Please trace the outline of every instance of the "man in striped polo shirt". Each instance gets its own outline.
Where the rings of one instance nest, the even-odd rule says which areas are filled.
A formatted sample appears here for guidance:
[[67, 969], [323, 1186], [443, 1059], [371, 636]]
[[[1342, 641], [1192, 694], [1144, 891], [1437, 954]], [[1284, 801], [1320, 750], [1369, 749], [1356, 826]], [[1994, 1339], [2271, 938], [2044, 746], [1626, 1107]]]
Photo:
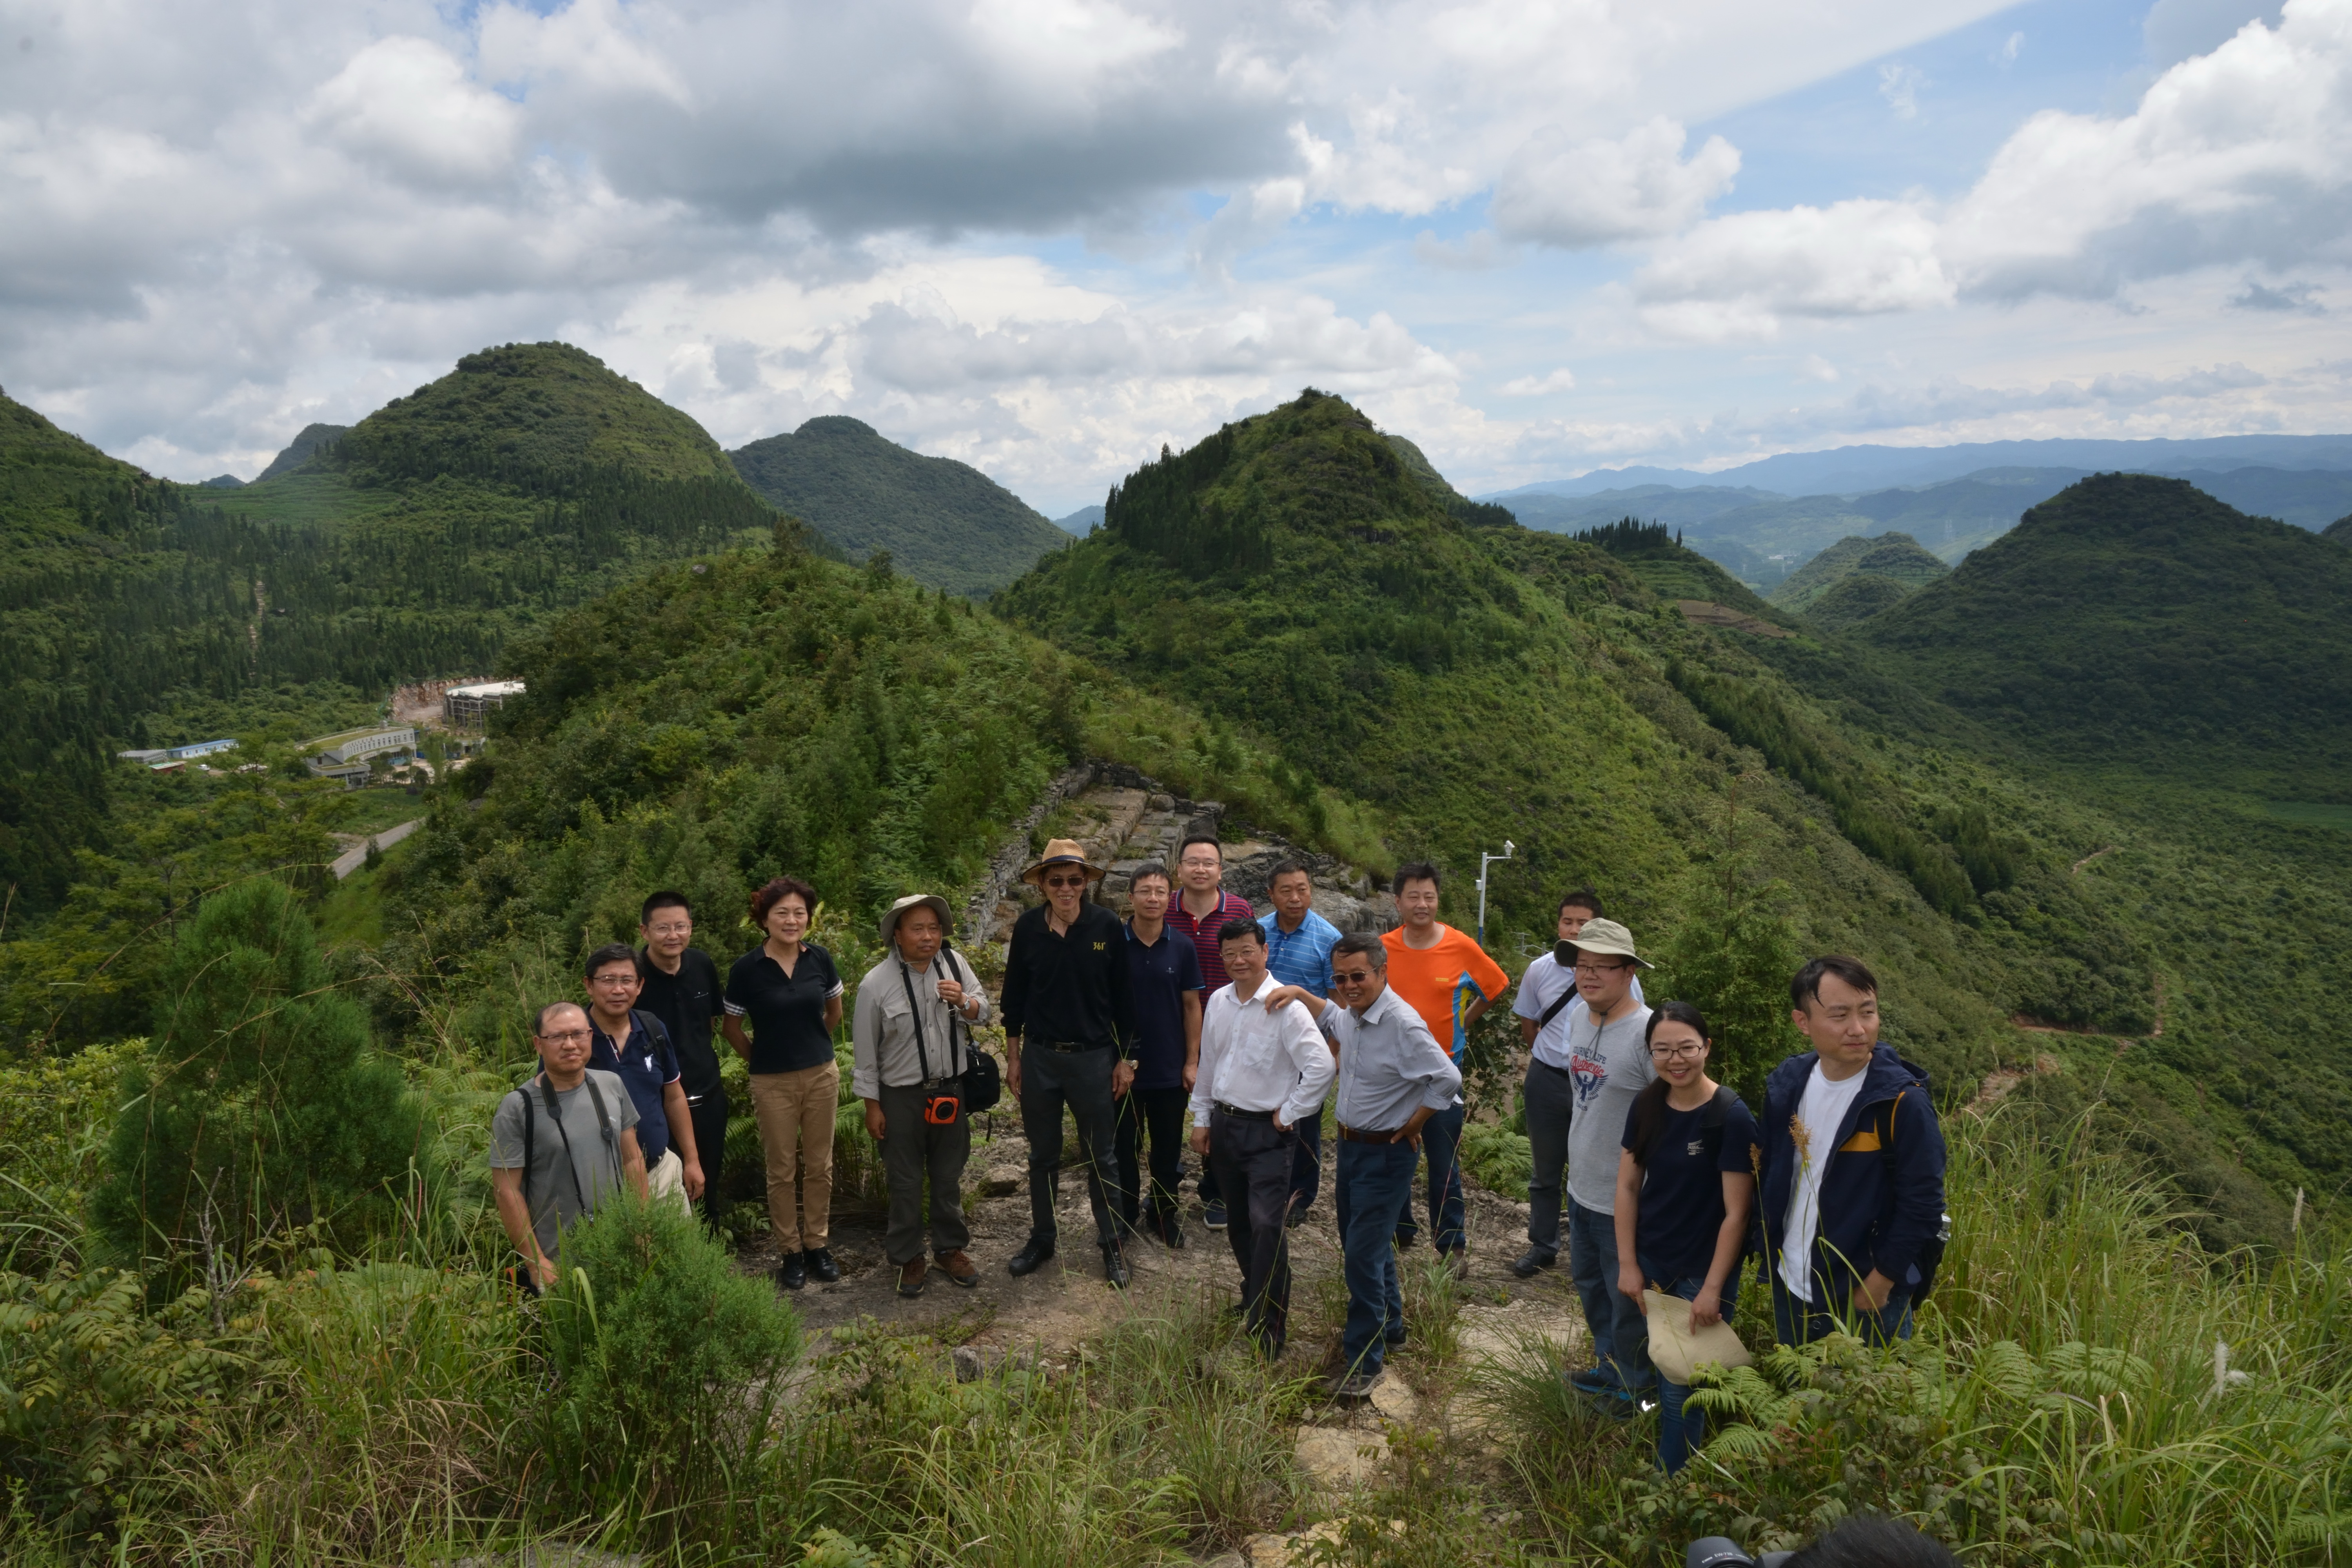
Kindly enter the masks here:
[[[1226, 921], [1236, 919], [1255, 921], [1255, 912], [1248, 901], [1222, 889], [1223, 862], [1221, 844], [1213, 834], [1195, 833], [1184, 839], [1178, 855], [1179, 894], [1166, 913], [1167, 925], [1193, 944], [1205, 987], [1204, 1001], [1230, 981], [1220, 952], [1220, 931]], [[1213, 1171], [1204, 1161], [1196, 1190], [1204, 1208], [1204, 1225], [1213, 1231], [1223, 1231], [1227, 1226], [1226, 1207]]]

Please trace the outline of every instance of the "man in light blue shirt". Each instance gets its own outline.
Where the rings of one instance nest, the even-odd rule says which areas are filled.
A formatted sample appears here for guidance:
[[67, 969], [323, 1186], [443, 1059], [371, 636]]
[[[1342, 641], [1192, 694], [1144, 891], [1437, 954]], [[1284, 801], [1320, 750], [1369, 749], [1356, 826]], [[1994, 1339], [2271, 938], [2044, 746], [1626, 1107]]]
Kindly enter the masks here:
[[1342, 937], [1333, 950], [1334, 1005], [1292, 985], [1273, 993], [1266, 1006], [1299, 1000], [1337, 1039], [1339, 1060], [1335, 1109], [1340, 1138], [1335, 1191], [1349, 1301], [1334, 1395], [1352, 1399], [1367, 1398], [1382, 1374], [1386, 1351], [1408, 1338], [1392, 1236], [1411, 1197], [1424, 1123], [1451, 1106], [1460, 1090], [1461, 1071], [1417, 1011], [1387, 986], [1387, 950], [1378, 937], [1357, 934]]
[[[1274, 867], [1267, 885], [1274, 909], [1258, 921], [1267, 939], [1267, 971], [1278, 984], [1297, 987], [1321, 999], [1332, 994], [1332, 951], [1342, 933], [1313, 910], [1311, 876], [1304, 863], [1287, 858]], [[1320, 1118], [1300, 1124], [1295, 1153], [1287, 1225], [1294, 1228], [1302, 1223], [1320, 1190]]]

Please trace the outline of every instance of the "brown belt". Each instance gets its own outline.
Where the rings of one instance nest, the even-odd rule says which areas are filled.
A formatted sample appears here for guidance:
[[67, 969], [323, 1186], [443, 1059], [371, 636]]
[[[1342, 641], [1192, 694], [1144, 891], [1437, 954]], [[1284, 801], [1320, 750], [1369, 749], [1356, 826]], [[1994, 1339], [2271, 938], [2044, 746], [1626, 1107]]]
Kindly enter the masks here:
[[1399, 1129], [1382, 1131], [1368, 1131], [1352, 1129], [1341, 1124], [1338, 1129], [1340, 1141], [1366, 1143], [1386, 1144], [1394, 1142]]

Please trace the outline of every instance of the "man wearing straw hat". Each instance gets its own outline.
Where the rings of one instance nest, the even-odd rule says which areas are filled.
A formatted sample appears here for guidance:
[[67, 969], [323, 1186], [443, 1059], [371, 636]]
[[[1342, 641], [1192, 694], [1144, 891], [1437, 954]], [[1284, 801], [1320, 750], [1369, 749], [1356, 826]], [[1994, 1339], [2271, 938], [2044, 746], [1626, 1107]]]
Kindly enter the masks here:
[[1112, 911], [1087, 900], [1087, 890], [1105, 871], [1087, 862], [1082, 846], [1072, 840], [1055, 838], [1021, 877], [1045, 895], [1045, 903], [1023, 914], [1015, 923], [1008, 949], [1002, 1000], [1006, 1038], [1006, 1082], [1019, 1100], [1030, 1151], [1032, 1235], [1007, 1267], [1015, 1278], [1033, 1272], [1055, 1255], [1058, 1233], [1055, 1210], [1066, 1105], [1075, 1122], [1107, 1280], [1123, 1289], [1130, 1279], [1118, 1235], [1119, 1178], [1115, 1150], [1115, 1098], [1127, 1090], [1134, 1074], [1130, 1055], [1138, 1030], [1128, 980], [1124, 925]]
[[958, 1287], [978, 1284], [961, 1193], [961, 1179], [970, 1153], [970, 1118], [962, 1099], [961, 1077], [971, 1061], [970, 1028], [988, 1018], [988, 1001], [975, 976], [943, 942], [950, 913], [945, 899], [922, 893], [898, 900], [879, 922], [885, 955], [861, 980], [853, 1018], [853, 1090], [864, 1101], [866, 1130], [881, 1145], [890, 1203], [885, 1252], [898, 1273], [897, 1290], [901, 1297], [920, 1295], [929, 1275], [924, 1245], [924, 1184], [929, 1177], [931, 1254], [938, 1267]]
[[1620, 1274], [1614, 1214], [1622, 1138], [1637, 1093], [1654, 1079], [1646, 1034], [1650, 1012], [1634, 986], [1637, 969], [1650, 965], [1637, 954], [1632, 932], [1618, 921], [1598, 917], [1586, 921], [1567, 944], [1575, 951], [1574, 978], [1583, 1010], [1570, 1021], [1568, 1089], [1574, 1104], [1567, 1144], [1568, 1229], [1571, 1275], [1590, 1331], [1596, 1364], [1570, 1379], [1576, 1391], [1617, 1405], [1627, 1415], [1654, 1382], [1643, 1308], [1614, 1287]]

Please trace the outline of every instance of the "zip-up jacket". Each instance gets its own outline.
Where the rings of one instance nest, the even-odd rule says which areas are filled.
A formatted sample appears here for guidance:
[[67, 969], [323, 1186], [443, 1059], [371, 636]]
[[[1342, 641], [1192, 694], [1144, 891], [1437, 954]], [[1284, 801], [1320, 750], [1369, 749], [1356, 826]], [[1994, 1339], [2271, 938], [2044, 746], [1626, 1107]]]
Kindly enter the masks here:
[[[1916, 1257], [1939, 1228], [1944, 1205], [1946, 1148], [1931, 1100], [1927, 1076], [1883, 1042], [1874, 1046], [1864, 1084], [1833, 1138], [1813, 1145], [1830, 1152], [1821, 1184], [1819, 1219], [1810, 1272], [1832, 1302], [1843, 1303], [1862, 1279], [1874, 1268], [1906, 1293], [1917, 1285]], [[1767, 1078], [1759, 1215], [1766, 1234], [1767, 1264], [1777, 1279], [1782, 1233], [1800, 1165], [1790, 1127], [1819, 1056], [1811, 1051], [1785, 1060]]]

